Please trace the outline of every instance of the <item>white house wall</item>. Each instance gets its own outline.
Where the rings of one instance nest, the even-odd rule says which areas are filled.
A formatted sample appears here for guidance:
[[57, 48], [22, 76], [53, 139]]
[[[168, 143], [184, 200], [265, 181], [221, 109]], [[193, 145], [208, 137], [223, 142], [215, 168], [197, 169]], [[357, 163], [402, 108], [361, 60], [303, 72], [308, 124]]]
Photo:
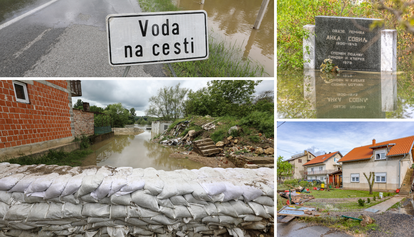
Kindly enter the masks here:
[[[368, 182], [364, 175], [364, 171], [369, 178], [369, 172], [386, 173], [386, 183], [378, 183], [374, 182], [373, 189], [375, 191], [393, 191], [399, 188], [399, 184], [401, 185], [408, 168], [412, 166], [412, 160], [411, 155], [407, 155], [401, 162], [401, 176], [399, 176], [399, 160], [404, 156], [399, 156], [391, 158], [387, 158], [386, 160], [374, 160], [374, 158], [365, 161], [343, 162], [342, 166], [343, 178], [343, 189], [364, 190], [369, 190]], [[359, 175], [359, 182], [351, 182], [351, 174], [356, 174], [357, 172]]]

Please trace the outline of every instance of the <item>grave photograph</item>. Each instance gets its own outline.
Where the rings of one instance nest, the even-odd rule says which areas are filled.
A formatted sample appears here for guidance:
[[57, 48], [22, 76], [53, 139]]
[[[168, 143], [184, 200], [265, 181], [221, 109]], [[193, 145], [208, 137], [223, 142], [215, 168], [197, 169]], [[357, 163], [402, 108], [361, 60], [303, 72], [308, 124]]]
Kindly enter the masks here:
[[411, 100], [414, 84], [412, 79], [414, 75], [414, 61], [412, 55], [414, 37], [411, 31], [409, 20], [414, 16], [413, 3], [405, 4], [393, 1], [340, 1], [336, 0], [310, 1], [301, 1], [283, 0], [278, 2], [278, 27], [277, 42], [278, 46], [277, 83], [278, 97], [277, 95], [278, 118], [413, 118], [414, 116], [410, 111], [414, 108], [414, 104]]

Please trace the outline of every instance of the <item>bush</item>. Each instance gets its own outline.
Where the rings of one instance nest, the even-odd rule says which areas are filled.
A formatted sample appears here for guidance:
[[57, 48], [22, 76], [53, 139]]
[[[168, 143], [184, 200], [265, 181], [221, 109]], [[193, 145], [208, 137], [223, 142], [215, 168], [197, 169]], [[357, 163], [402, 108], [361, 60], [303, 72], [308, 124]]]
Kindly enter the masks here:
[[308, 187], [310, 183], [307, 181], [301, 181], [300, 180], [299, 185], [303, 187]]
[[284, 184], [286, 184], [294, 186], [298, 186], [299, 184], [298, 180], [296, 179], [292, 179], [284, 181]]
[[260, 142], [260, 137], [255, 135], [253, 136], [249, 136], [249, 140], [256, 143]]
[[367, 203], [370, 203], [371, 202], [370, 198], [367, 198]]
[[373, 201], [376, 201], [376, 196], [374, 194], [373, 199]]
[[365, 204], [365, 200], [361, 199], [358, 199], [358, 202], [359, 206], [364, 206]]
[[255, 128], [260, 132], [264, 133], [267, 137], [274, 137], [274, 114], [273, 114], [266, 112], [255, 111], [240, 120], [242, 125], [247, 125], [251, 126]]

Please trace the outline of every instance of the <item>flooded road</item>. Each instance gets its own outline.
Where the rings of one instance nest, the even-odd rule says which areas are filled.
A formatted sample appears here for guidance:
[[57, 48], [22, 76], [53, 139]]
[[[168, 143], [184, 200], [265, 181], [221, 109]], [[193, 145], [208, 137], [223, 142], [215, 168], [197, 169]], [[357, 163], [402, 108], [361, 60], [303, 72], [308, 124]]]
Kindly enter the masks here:
[[258, 30], [252, 29], [262, 2], [262, 0], [228, 0], [224, 1], [214, 0], [206, 0], [204, 5], [200, 4], [201, 0], [172, 0], [176, 5], [184, 10], [205, 10], [208, 15], [208, 27], [213, 30], [213, 36], [224, 40], [232, 45], [234, 44], [242, 50], [243, 57], [249, 57], [263, 65], [267, 74], [274, 77], [274, 1], [270, 1], [259, 29]]
[[175, 151], [169, 147], [164, 147], [159, 144], [150, 142], [151, 132], [147, 130], [145, 132], [138, 135], [117, 135], [107, 140], [95, 144], [90, 147], [94, 152], [83, 160], [83, 166], [92, 165], [97, 165], [99, 166], [108, 165], [116, 167], [122, 167], [145, 168], [152, 167], [156, 169], [164, 170], [189, 169], [197, 169], [203, 167], [203, 165], [199, 163], [186, 159], [179, 159], [169, 158], [169, 155]]
[[412, 96], [414, 89], [414, 72], [388, 73], [344, 71], [339, 74], [324, 73], [314, 70], [299, 72], [278, 72], [277, 81], [278, 93], [277, 98], [278, 114], [278, 118], [414, 118], [414, 100]]

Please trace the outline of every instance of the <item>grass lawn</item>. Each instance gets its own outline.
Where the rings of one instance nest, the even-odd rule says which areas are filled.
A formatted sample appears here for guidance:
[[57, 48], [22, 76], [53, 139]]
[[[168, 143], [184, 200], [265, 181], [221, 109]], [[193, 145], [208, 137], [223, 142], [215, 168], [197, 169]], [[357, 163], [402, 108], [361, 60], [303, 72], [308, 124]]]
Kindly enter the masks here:
[[[364, 197], [369, 197], [372, 199], [373, 196], [379, 197], [379, 192], [373, 192], [373, 194], [369, 194], [369, 191], [352, 190], [332, 189], [329, 191], [320, 191], [308, 189], [310, 190], [310, 194], [314, 196], [316, 198], [343, 198]], [[383, 193], [384, 197], [385, 197], [387, 193]], [[392, 197], [395, 193], [390, 193]]]

